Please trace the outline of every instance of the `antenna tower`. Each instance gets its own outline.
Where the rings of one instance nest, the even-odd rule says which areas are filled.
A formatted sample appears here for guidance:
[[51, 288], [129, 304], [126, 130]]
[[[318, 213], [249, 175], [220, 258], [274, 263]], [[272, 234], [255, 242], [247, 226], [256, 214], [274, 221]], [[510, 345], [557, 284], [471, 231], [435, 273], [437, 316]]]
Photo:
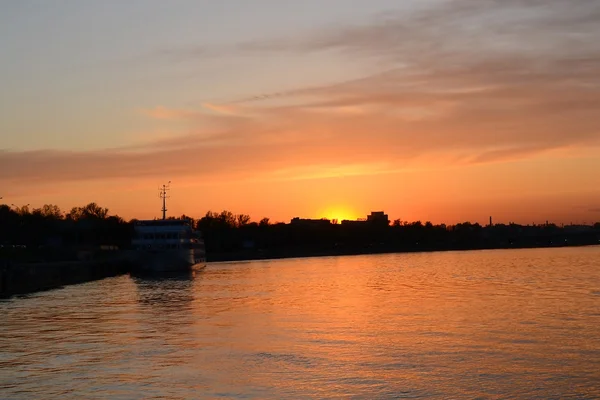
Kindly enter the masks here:
[[166, 221], [166, 214], [167, 210], [166, 205], [166, 199], [171, 197], [167, 195], [167, 193], [170, 189], [170, 185], [171, 181], [169, 181], [165, 186], [163, 183], [162, 187], [159, 187], [159, 196], [162, 200], [162, 219]]

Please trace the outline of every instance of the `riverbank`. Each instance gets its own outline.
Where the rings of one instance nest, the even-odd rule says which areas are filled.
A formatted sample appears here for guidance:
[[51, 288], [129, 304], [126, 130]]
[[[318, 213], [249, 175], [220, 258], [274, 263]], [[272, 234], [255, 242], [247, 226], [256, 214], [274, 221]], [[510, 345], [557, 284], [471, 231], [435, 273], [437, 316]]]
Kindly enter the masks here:
[[130, 269], [128, 264], [121, 260], [90, 260], [88, 261], [72, 261], [45, 263], [12, 263], [5, 260], [0, 266], [0, 297], [5, 299], [18, 295], [22, 295], [59, 288], [68, 285], [98, 280], [127, 273]]
[[386, 254], [421, 253], [461, 251], [498, 250], [521, 249], [578, 247], [599, 246], [600, 242], [595, 243], [589, 242], [586, 243], [571, 244], [565, 243], [542, 245], [513, 246], [473, 247], [427, 247], [395, 248], [388, 246], [372, 246], [367, 248], [353, 249], [338, 249], [316, 250], [297, 249], [277, 250], [250, 250], [222, 253], [207, 254], [207, 262], [237, 262], [263, 260], [270, 260], [294, 258], [328, 257], [343, 256]]
[[[128, 261], [127, 252], [117, 252], [113, 257], [99, 260], [19, 263], [0, 260], [0, 299], [4, 299], [19, 295], [60, 288], [69, 285], [83, 283], [132, 272], [132, 263]], [[236, 262], [262, 260], [341, 256], [381, 254], [458, 251], [545, 248], [576, 247], [593, 246], [599, 243], [583, 243], [571, 244], [563, 242], [545, 245], [478, 247], [466, 247], [462, 246], [450, 247], [397, 247], [382, 245], [372, 245], [359, 248], [340, 247], [332, 249], [317, 249], [285, 248], [265, 250], [249, 249], [241, 251], [222, 253], [208, 253], [207, 262]]]

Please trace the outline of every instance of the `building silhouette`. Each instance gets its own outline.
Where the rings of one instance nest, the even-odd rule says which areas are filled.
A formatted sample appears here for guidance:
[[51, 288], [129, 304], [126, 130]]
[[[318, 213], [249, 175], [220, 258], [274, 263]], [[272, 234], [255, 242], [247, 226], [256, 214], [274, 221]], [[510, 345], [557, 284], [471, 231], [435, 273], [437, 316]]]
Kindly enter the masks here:
[[319, 219], [302, 219], [298, 217], [294, 217], [290, 222], [291, 225], [297, 226], [316, 227], [320, 227], [328, 225], [332, 224], [330, 220], [325, 218]]
[[388, 215], [383, 212], [385, 211], [375, 211], [370, 213], [366, 218], [362, 218], [357, 220], [343, 220], [342, 223], [343, 226], [389, 226], [390, 221]]

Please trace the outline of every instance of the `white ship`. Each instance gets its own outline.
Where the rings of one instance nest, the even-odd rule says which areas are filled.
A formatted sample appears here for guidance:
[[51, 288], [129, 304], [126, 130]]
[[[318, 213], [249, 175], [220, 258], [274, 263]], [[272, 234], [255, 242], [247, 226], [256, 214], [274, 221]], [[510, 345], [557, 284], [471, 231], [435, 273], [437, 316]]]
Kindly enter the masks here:
[[172, 272], [189, 271], [205, 267], [206, 261], [204, 242], [199, 232], [194, 229], [191, 221], [179, 219], [166, 219], [166, 202], [168, 185], [163, 185], [159, 192], [163, 202], [162, 212], [164, 217], [160, 220], [149, 220], [137, 221], [134, 226], [135, 233], [132, 243], [134, 251], [135, 263], [141, 271], [154, 272]]

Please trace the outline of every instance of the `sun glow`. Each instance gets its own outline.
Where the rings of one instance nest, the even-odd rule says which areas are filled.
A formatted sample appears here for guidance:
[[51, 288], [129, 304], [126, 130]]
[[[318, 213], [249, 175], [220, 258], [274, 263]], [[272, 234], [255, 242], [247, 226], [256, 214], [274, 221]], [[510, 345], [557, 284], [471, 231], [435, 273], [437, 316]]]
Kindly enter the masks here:
[[324, 210], [321, 214], [321, 218], [326, 218], [332, 221], [337, 221], [337, 223], [341, 223], [344, 220], [356, 220], [358, 217], [354, 211], [347, 207], [332, 207]]

